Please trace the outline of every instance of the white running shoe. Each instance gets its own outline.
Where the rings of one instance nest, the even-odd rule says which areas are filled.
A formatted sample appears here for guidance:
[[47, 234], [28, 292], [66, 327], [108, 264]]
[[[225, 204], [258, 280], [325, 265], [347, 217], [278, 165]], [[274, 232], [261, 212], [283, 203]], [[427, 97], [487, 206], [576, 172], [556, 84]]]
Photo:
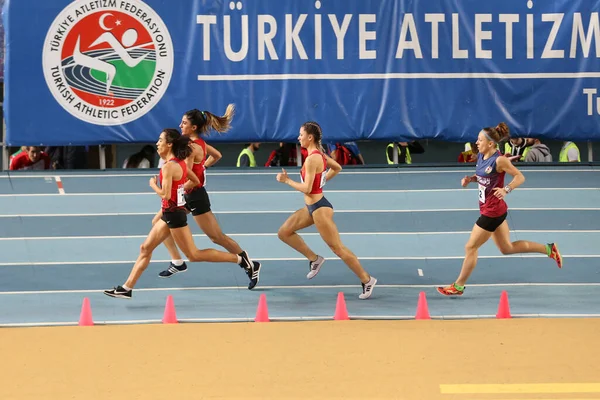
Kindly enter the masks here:
[[359, 296], [360, 299], [368, 299], [372, 294], [374, 288], [377, 282], [376, 278], [371, 276], [370, 280], [365, 284], [362, 284], [363, 292]]
[[325, 261], [324, 257], [318, 256], [316, 261], [309, 262], [309, 273], [307, 274], [307, 278], [310, 279], [314, 278], [319, 272], [321, 268]]

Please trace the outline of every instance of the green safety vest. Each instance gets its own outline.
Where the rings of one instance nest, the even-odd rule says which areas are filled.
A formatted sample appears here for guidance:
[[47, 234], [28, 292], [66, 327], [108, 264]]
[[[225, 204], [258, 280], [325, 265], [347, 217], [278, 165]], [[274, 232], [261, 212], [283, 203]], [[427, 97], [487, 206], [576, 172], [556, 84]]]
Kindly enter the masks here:
[[571, 142], [567, 142], [569, 143], [561, 149], [559, 156], [559, 162], [569, 162], [568, 155], [568, 153], [569, 149], [574, 148], [578, 150], [578, 157], [577, 161], [580, 162], [580, 154], [578, 148], [575, 143]]
[[[393, 150], [394, 143], [390, 143], [386, 148], [386, 155], [387, 163], [389, 164], [393, 164], [393, 157], [391, 160], [389, 156], [388, 157], [388, 152], [391, 147]], [[406, 155], [406, 164], [411, 164], [412, 162], [410, 154], [408, 147], [405, 147]], [[399, 158], [400, 160], [401, 152], [401, 147], [402, 146], [398, 145], [398, 152]]]
[[237, 160], [237, 167], [240, 167], [240, 162], [241, 158], [244, 154], [248, 155], [250, 163], [250, 167], [255, 167], [256, 165], [256, 163], [254, 155], [252, 151], [251, 152], [248, 148], [244, 148], [240, 153]]
[[[524, 150], [522, 155], [519, 160], [522, 161], [524, 161], [527, 154], [530, 150], [530, 146], [526, 146]], [[505, 144], [505, 149], [504, 154], [511, 154], [512, 148], [511, 144], [508, 142], [506, 143]]]

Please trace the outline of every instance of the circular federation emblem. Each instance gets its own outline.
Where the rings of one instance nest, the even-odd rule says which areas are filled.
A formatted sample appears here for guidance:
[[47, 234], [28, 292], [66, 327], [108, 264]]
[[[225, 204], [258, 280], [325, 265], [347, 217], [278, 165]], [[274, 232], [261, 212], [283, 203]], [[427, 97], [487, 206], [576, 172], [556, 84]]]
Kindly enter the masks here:
[[46, 83], [57, 102], [72, 115], [89, 123], [108, 126], [124, 124], [136, 120], [151, 110], [158, 102], [168, 88], [173, 68], [173, 47], [169, 33], [163, 21], [148, 5], [138, 0], [88, 0], [72, 2], [56, 17], [47, 34], [43, 50], [43, 66]]

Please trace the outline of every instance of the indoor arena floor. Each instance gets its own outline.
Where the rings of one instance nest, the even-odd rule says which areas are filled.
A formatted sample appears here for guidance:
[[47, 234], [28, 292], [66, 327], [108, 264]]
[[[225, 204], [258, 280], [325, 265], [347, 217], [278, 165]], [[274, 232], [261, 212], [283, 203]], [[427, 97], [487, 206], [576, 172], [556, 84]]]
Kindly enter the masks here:
[[[161, 322], [167, 296], [172, 294], [179, 321], [253, 321], [260, 294], [265, 293], [271, 320], [332, 320], [338, 293], [343, 291], [351, 319], [414, 319], [419, 293], [425, 291], [432, 319], [495, 318], [501, 291], [507, 290], [513, 317], [600, 317], [600, 168], [582, 167], [522, 167], [527, 182], [507, 197], [511, 238], [558, 243], [565, 262], [561, 270], [553, 260], [539, 254], [502, 255], [491, 240], [479, 250], [480, 259], [462, 298], [440, 297], [434, 287], [452, 283], [460, 271], [466, 241], [479, 214], [476, 184], [461, 189], [459, 180], [474, 169], [414, 168], [346, 169], [325, 186], [325, 194], [335, 208], [335, 218], [343, 243], [357, 255], [365, 269], [379, 280], [371, 299], [359, 300], [360, 282], [332, 252], [312, 227], [301, 232], [307, 243], [327, 260], [317, 278], [307, 281], [308, 261], [278, 239], [277, 230], [292, 212], [303, 206], [303, 195], [276, 181], [277, 170], [208, 170], [207, 187], [214, 211], [222, 229], [262, 264], [259, 286], [249, 292], [245, 273], [236, 264], [188, 263], [188, 271], [163, 280], [157, 274], [169, 264], [169, 257], [164, 245], [155, 250], [151, 264], [139, 281], [131, 300], [108, 298], [102, 291], [125, 282], [161, 201], [148, 186], [149, 179], [157, 170], [32, 173], [1, 173], [0, 187], [0, 326], [76, 325], [84, 297], [89, 298], [96, 324], [142, 323]], [[197, 248], [216, 247], [189, 217]], [[297, 168], [289, 169], [292, 177], [299, 180]]]

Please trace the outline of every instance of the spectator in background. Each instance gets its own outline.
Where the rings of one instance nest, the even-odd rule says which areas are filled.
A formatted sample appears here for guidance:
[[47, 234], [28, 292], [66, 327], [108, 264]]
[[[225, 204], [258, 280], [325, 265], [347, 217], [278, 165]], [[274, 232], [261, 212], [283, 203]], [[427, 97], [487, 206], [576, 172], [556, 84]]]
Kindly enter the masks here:
[[504, 144], [504, 155], [508, 157], [515, 161], [524, 161], [527, 154], [530, 149], [531, 142], [525, 138], [511, 138]]
[[11, 155], [10, 154], [9, 161], [9, 166], [11, 162], [12, 164], [12, 159], [23, 152], [26, 151], [27, 147], [28, 146], [21, 146], [18, 151], [17, 151]]
[[541, 143], [540, 139], [534, 138], [532, 139], [528, 139], [528, 150], [524, 158], [524, 162], [552, 162], [552, 156], [550, 150], [547, 145]]
[[[412, 164], [412, 159], [411, 154], [422, 154], [425, 150], [419, 142], [415, 140], [411, 142], [397, 142], [398, 160], [398, 164]], [[393, 164], [393, 153], [394, 143], [388, 143], [386, 150], [387, 164]]]
[[580, 154], [579, 150], [577, 146], [574, 142], [569, 141], [565, 141], [561, 150], [559, 154], [559, 162], [580, 162]]
[[333, 159], [341, 165], [364, 165], [365, 163], [364, 159], [356, 143], [357, 142], [347, 142], [341, 143], [337, 142], [327, 144], [327, 148], [326, 150]]
[[[286, 143], [280, 142], [278, 149], [272, 151], [268, 159], [265, 164], [265, 167], [294, 166], [297, 166], [297, 158], [296, 143]], [[308, 154], [306, 149], [301, 148], [302, 164], [303, 164]]]
[[458, 162], [463, 163], [473, 163], [477, 161], [478, 151], [478, 149], [475, 143], [466, 143], [465, 146], [465, 151], [461, 152], [458, 158]]
[[45, 152], [41, 151], [41, 148], [36, 146], [28, 146], [24, 151], [15, 156], [12, 160], [10, 164], [10, 170], [46, 170], [50, 168], [50, 158]]
[[260, 143], [251, 143], [241, 151], [238, 157], [237, 163], [236, 167], [256, 167], [256, 163], [254, 153], [260, 149]]
[[123, 168], [155, 168], [154, 155], [156, 151], [154, 147], [149, 145], [145, 145], [139, 152], [133, 154], [125, 160], [123, 164]]
[[87, 146], [47, 146], [44, 151], [50, 157], [51, 163], [51, 169], [57, 170], [60, 169], [83, 169], [87, 168]]

